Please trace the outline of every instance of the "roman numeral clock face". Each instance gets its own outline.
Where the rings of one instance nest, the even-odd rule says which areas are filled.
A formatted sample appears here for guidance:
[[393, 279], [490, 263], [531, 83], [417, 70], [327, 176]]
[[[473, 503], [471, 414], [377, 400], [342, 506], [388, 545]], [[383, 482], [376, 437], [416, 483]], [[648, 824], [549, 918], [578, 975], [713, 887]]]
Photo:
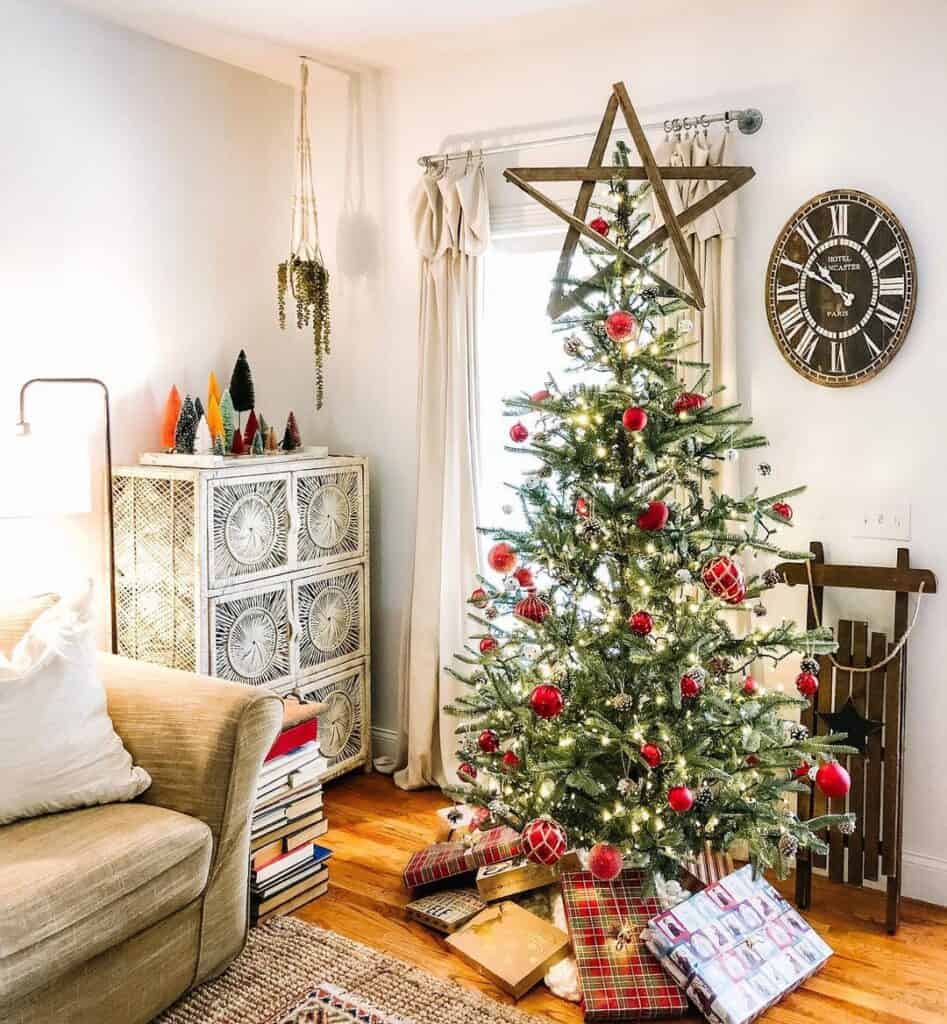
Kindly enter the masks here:
[[765, 282], [769, 324], [782, 354], [797, 371], [810, 380], [828, 386], [848, 386], [866, 381], [886, 366], [901, 347], [913, 317], [916, 297], [916, 271], [913, 251], [902, 226], [888, 208], [870, 196], [853, 190], [837, 190], [817, 196], [797, 211], [783, 229], [773, 249]]

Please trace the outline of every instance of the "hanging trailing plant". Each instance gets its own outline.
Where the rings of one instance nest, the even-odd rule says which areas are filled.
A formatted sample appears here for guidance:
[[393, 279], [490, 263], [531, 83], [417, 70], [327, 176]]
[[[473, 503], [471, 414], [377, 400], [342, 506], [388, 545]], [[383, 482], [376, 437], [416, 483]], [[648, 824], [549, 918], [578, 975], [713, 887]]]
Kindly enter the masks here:
[[316, 207], [312, 174], [311, 145], [308, 124], [308, 66], [303, 62], [300, 69], [300, 114], [296, 147], [296, 183], [293, 202], [292, 235], [289, 258], [278, 265], [277, 282], [278, 313], [280, 328], [286, 329], [287, 292], [295, 299], [297, 329], [311, 328], [313, 333], [316, 409], [322, 409], [324, 393], [324, 359], [330, 352], [330, 334], [329, 275], [319, 247]]

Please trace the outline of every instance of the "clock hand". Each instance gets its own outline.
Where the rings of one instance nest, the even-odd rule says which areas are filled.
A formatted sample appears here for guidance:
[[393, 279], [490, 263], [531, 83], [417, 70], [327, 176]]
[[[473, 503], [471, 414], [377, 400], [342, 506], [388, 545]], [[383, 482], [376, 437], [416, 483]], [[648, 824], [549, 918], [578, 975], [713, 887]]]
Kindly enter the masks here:
[[816, 264], [816, 268], [820, 276], [815, 279], [821, 280], [832, 289], [832, 291], [841, 297], [845, 306], [847, 307], [851, 306], [854, 299], [854, 294], [845, 290], [836, 282], [831, 277], [831, 273], [828, 268], [821, 264]]

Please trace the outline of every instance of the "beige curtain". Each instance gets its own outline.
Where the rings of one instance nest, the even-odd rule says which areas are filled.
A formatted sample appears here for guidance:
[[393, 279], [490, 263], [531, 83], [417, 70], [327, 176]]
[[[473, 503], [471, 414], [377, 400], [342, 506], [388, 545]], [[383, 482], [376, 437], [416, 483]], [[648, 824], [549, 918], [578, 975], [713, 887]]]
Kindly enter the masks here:
[[[698, 358], [710, 364], [712, 387], [723, 386], [727, 389], [719, 402], [739, 402], [737, 373], [735, 311], [735, 269], [736, 197], [731, 195], [683, 229], [705, 294], [706, 308], [702, 311], [692, 310], [681, 315], [694, 323], [694, 337], [699, 341]], [[689, 138], [666, 140], [657, 147], [656, 158], [659, 165], [700, 167], [729, 164], [730, 132], [723, 132], [716, 138], [700, 132]], [[665, 182], [675, 212], [679, 212], [698, 201], [721, 183], [712, 181], [682, 181]], [[739, 468], [737, 463], [724, 462], [715, 487], [733, 494], [740, 492]], [[669, 246], [660, 273], [672, 282], [687, 289], [673, 248]]]
[[462, 648], [468, 636], [467, 596], [478, 570], [475, 485], [477, 465], [476, 344], [482, 296], [482, 257], [489, 240], [489, 211], [483, 162], [466, 168], [458, 177], [425, 175], [412, 196], [414, 230], [420, 258], [418, 452], [417, 518], [410, 614], [406, 630], [401, 686], [402, 720], [407, 739], [407, 765], [394, 778], [402, 789], [444, 784], [454, 777], [455, 720], [443, 714], [442, 707], [460, 693], [460, 685], [442, 670]]

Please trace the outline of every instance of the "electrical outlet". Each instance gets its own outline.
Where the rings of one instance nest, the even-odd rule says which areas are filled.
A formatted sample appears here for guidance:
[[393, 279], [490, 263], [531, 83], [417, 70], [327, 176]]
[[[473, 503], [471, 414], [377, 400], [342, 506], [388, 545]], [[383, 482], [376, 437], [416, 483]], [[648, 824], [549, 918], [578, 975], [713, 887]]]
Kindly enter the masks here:
[[856, 515], [854, 536], [861, 538], [909, 541], [910, 537], [911, 508], [909, 504], [880, 503], [863, 506]]

